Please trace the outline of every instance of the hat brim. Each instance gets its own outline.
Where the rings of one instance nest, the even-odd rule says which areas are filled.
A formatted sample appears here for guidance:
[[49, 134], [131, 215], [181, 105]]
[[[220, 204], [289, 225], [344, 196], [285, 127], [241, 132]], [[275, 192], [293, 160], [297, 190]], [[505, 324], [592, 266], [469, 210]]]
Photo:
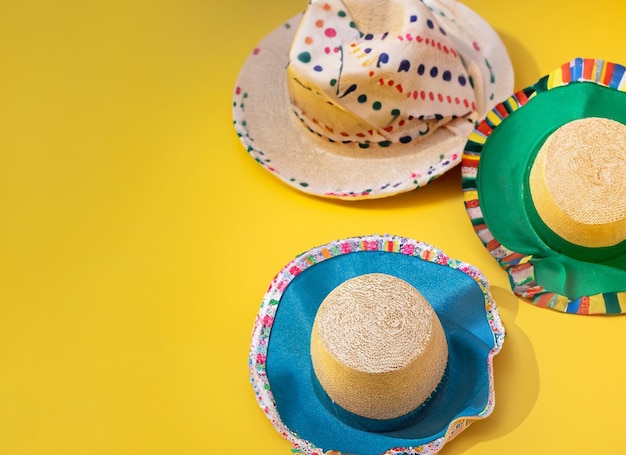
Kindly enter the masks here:
[[[293, 17], [264, 38], [247, 59], [241, 69], [236, 84], [233, 106], [234, 126], [244, 147], [259, 164], [287, 184], [309, 194], [326, 197], [351, 200], [389, 196], [425, 185], [459, 163], [465, 142], [474, 125], [467, 119], [457, 119], [417, 144], [395, 144], [385, 147], [374, 146], [367, 149], [360, 148], [357, 144], [343, 144], [331, 142], [308, 131], [293, 113], [287, 87], [286, 68], [288, 64], [290, 47], [302, 14]], [[483, 75], [490, 90], [478, 107], [484, 113], [497, 102], [502, 100], [512, 91], [513, 71], [507, 51], [496, 32], [475, 12], [453, 0], [432, 0], [427, 3], [462, 22], [471, 36], [478, 37], [482, 44], [482, 56], [492, 65], [490, 74]]]
[[[486, 281], [480, 272], [468, 264], [451, 259], [439, 250], [427, 244], [396, 236], [371, 236], [340, 240], [305, 252], [290, 263], [276, 276], [265, 297], [254, 328], [250, 358], [251, 379], [260, 405], [276, 429], [292, 443], [298, 454], [322, 454], [329, 450], [361, 455], [434, 453], [474, 421], [491, 415], [495, 402], [492, 359], [501, 349], [505, 333]], [[310, 335], [317, 308], [332, 289], [349, 278], [374, 272], [390, 274], [409, 282], [427, 298], [441, 321], [449, 346], [448, 373], [433, 396], [420, 410], [416, 418], [407, 427], [387, 432], [370, 432], [347, 425], [317, 398], [310, 356]]]
[[509, 274], [513, 291], [536, 305], [570, 313], [585, 314], [622, 314], [626, 309], [626, 240], [612, 247], [590, 248], [571, 244], [552, 231], [542, 221], [532, 203], [528, 182], [531, 165], [543, 143], [556, 129], [573, 120], [594, 117], [608, 118], [626, 125], [626, 95], [623, 91], [626, 84], [625, 70], [623, 66], [599, 60], [579, 58], [565, 64], [530, 87], [520, 91], [495, 107], [471, 134], [463, 156], [462, 172], [464, 196], [467, 211], [477, 233], [489, 251]]

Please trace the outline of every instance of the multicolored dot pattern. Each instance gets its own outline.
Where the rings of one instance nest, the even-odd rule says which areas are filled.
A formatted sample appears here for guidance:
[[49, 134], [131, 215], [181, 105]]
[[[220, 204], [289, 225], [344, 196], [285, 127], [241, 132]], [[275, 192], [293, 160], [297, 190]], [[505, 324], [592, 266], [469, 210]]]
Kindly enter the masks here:
[[[478, 269], [464, 262], [451, 258], [442, 251], [428, 244], [404, 237], [388, 235], [372, 235], [337, 240], [325, 245], [319, 246], [301, 254], [285, 266], [274, 278], [265, 295], [254, 325], [249, 357], [250, 379], [259, 405], [276, 430], [293, 445], [292, 452], [299, 455], [342, 455], [336, 450], [327, 451], [302, 438], [286, 425], [281, 418], [274, 399], [266, 370], [268, 349], [272, 328], [283, 294], [292, 281], [309, 268], [326, 260], [343, 255], [368, 251], [376, 251], [381, 254], [402, 255], [434, 263], [460, 271], [471, 277], [480, 287], [485, 297], [485, 314], [494, 338], [494, 345], [488, 356], [486, 366], [489, 377], [489, 394], [485, 408], [474, 414], [455, 417], [449, 424], [441, 436], [423, 444], [409, 447], [392, 448], [380, 455], [431, 455], [440, 451], [443, 446], [474, 422], [488, 417], [493, 411], [495, 404], [495, 392], [493, 380], [493, 358], [502, 348], [505, 338], [505, 332], [497, 307], [490, 294], [488, 281]], [[407, 437], [407, 447], [412, 442]]]
[[422, 2], [413, 0], [397, 0], [395, 5], [402, 11], [402, 16], [390, 18], [382, 27], [388, 26], [388, 31], [373, 33], [359, 28], [359, 18], [353, 17], [340, 0], [312, 0], [306, 12], [294, 39], [288, 71], [290, 79], [288, 83], [295, 113], [313, 132], [336, 142], [358, 142], [363, 148], [375, 143], [383, 147], [393, 143], [407, 144], [422, 139], [450, 120], [471, 115], [477, 107], [470, 76], [461, 58], [449, 40], [448, 33], [435, 14]]
[[[380, 184], [376, 184], [359, 187], [351, 187], [330, 191], [322, 191], [317, 187], [316, 182], [304, 177], [300, 172], [295, 175], [282, 166], [277, 166], [273, 158], [274, 151], [261, 146], [249, 129], [247, 105], [259, 102], [259, 93], [255, 90], [249, 91], [251, 87], [247, 84], [237, 84], [233, 94], [233, 124], [240, 140], [248, 153], [255, 161], [287, 184], [303, 191], [332, 198], [355, 200], [394, 194], [423, 186], [433, 181], [459, 162], [461, 150], [453, 150], [446, 154], [439, 155], [436, 159], [428, 162], [418, 169], [408, 169], [401, 179], [394, 180], [388, 179], [380, 179]], [[268, 49], [262, 43], [251, 52], [250, 59], [266, 58]], [[298, 16], [282, 25], [281, 29], [287, 30], [294, 29], [302, 18]], [[381, 142], [376, 145], [383, 148], [390, 146], [391, 142]], [[360, 148], [368, 148], [370, 143], [357, 143]], [[367, 97], [362, 95], [359, 102], [367, 102]], [[317, 134], [305, 124], [304, 128], [313, 133]], [[393, 116], [400, 112], [392, 111]]]
[[[348, 200], [369, 199], [390, 196], [427, 185], [460, 162], [462, 149], [461, 141], [449, 147], [439, 147], [438, 135], [444, 128], [460, 138], [494, 102], [488, 101], [490, 93], [504, 84], [488, 86], [490, 66], [487, 57], [498, 52], [482, 53], [473, 38], [478, 28], [475, 13], [469, 10], [456, 20], [456, 10], [445, 9], [457, 4], [432, 0], [392, 0], [404, 7], [402, 29], [387, 27], [388, 31], [358, 29], [358, 22], [339, 0], [312, 0], [311, 7], [326, 12], [328, 18], [317, 17], [312, 23], [316, 34], [300, 34], [299, 51], [290, 53], [290, 48], [305, 13], [295, 16], [275, 29], [251, 53], [239, 75], [233, 96], [233, 124], [244, 148], [255, 161], [290, 186], [310, 194]], [[401, 56], [390, 48], [379, 48], [393, 42], [400, 46], [432, 52], [460, 65], [459, 71], [425, 55]], [[308, 66], [309, 72], [324, 80], [320, 86], [302, 84], [291, 72], [294, 62]], [[380, 172], [365, 171], [369, 158], [384, 156], [390, 159], [390, 165], [380, 165]], [[470, 113], [447, 123], [454, 116], [439, 109], [427, 109], [428, 104], [441, 107], [446, 105]], [[469, 91], [467, 97], [440, 90], [435, 86], [418, 84], [428, 82]], [[335, 112], [332, 116], [313, 116], [315, 108], [328, 102]], [[318, 166], [309, 166], [310, 158], [300, 161], [295, 155], [314, 149]], [[300, 91], [297, 106], [290, 110], [288, 84]], [[494, 74], [501, 80], [508, 77], [506, 65], [495, 65]], [[378, 125], [370, 125], [357, 115], [358, 109], [365, 110]], [[475, 101], [471, 92], [475, 85], [484, 96]], [[274, 112], [269, 117], [259, 112], [269, 106]], [[364, 79], [376, 90], [362, 90]], [[291, 139], [274, 135], [282, 128]], [[349, 71], [350, 66], [356, 68], [356, 76]], [[415, 29], [420, 24], [424, 33]], [[327, 146], [327, 153], [318, 153]]]

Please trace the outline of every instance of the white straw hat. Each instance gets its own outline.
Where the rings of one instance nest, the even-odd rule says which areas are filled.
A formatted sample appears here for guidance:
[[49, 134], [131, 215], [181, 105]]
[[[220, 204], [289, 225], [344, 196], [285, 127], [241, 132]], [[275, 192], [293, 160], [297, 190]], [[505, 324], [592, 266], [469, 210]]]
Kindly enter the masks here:
[[294, 17], [268, 35], [249, 56], [242, 68], [236, 84], [233, 107], [234, 125], [245, 148], [262, 165], [286, 183], [302, 191], [321, 196], [348, 199], [384, 197], [425, 185], [460, 162], [464, 144], [476, 121], [511, 92], [513, 85], [513, 71], [507, 51], [496, 32], [472, 10], [453, 0], [312, 0], [304, 14]]

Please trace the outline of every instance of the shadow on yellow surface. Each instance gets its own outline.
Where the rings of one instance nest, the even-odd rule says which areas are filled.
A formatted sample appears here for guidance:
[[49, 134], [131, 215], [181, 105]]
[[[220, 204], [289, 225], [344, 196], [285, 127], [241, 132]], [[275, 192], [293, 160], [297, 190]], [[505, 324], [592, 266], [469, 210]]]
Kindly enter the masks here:
[[[531, 412], [536, 403], [540, 387], [539, 369], [532, 342], [528, 336], [516, 321], [520, 305], [528, 305], [519, 299], [508, 289], [495, 286], [491, 290], [504, 323], [506, 332], [505, 342], [501, 351], [494, 359], [494, 379], [496, 395], [496, 405], [492, 414], [489, 418], [475, 423], [459, 437], [452, 441], [446, 449], [452, 454], [462, 454], [474, 446], [487, 441], [498, 439], [513, 431], [522, 424]], [[515, 394], [506, 393], [505, 390], [517, 390]]]

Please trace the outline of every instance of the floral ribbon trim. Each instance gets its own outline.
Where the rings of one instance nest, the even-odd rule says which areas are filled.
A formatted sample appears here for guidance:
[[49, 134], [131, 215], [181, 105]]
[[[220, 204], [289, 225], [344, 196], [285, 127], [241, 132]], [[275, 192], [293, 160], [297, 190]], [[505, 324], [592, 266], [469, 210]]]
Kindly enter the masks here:
[[266, 373], [266, 363], [269, 338], [275, 315], [283, 293], [292, 280], [305, 269], [325, 260], [340, 255], [363, 251], [379, 251], [411, 256], [461, 271], [471, 277], [479, 286], [485, 298], [485, 308], [487, 320], [494, 337], [494, 346], [488, 357], [489, 393], [486, 406], [478, 415], [462, 417], [451, 421], [446, 432], [442, 437], [420, 446], [407, 448], [393, 448], [380, 455], [425, 455], [437, 453], [446, 442], [450, 441], [473, 422], [488, 417], [493, 410], [495, 403], [495, 394], [493, 380], [493, 358], [501, 349], [505, 336], [505, 332], [495, 303], [490, 294], [488, 281], [478, 269], [464, 262], [451, 258], [440, 250], [428, 244], [404, 237], [387, 235], [372, 235], [337, 240], [325, 245], [314, 248], [298, 256], [284, 267], [273, 279], [266, 293], [254, 324], [249, 359], [249, 367], [252, 385], [259, 405], [276, 430], [293, 445], [292, 452], [299, 455], [342, 455], [337, 451], [326, 451], [301, 438], [293, 432], [282, 422], [277, 409]]

